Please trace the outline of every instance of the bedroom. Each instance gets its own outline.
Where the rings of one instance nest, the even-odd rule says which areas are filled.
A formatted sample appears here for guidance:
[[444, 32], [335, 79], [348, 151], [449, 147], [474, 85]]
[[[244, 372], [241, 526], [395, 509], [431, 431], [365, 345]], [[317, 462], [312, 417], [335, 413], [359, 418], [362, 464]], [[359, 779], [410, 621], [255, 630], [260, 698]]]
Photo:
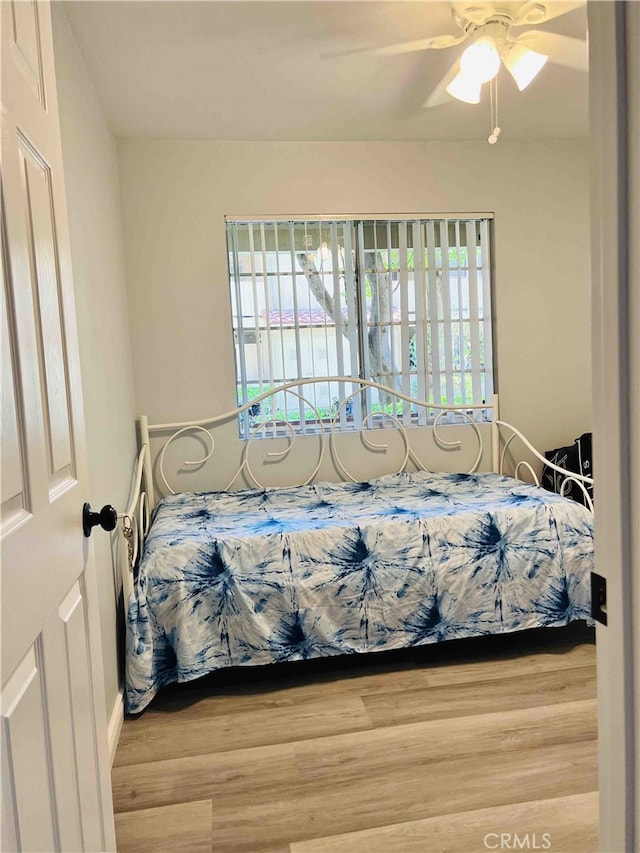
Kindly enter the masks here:
[[[401, 101], [387, 106], [388, 125], [423, 121], [420, 104], [428, 92], [416, 63], [376, 64], [376, 96], [367, 102], [372, 116], [364, 142], [357, 128], [338, 136], [333, 124], [323, 134], [314, 123], [323, 110], [322, 93], [329, 71], [321, 71], [319, 90], [303, 91], [311, 117], [295, 115], [284, 141], [278, 141], [277, 115], [249, 142], [243, 121], [251, 126], [257, 118], [247, 107], [236, 111], [229, 95], [223, 118], [238, 124], [205, 131], [203, 122], [216, 120], [215, 110], [202, 110], [204, 95], [195, 76], [189, 105], [170, 86], [176, 68], [162, 61], [161, 50], [173, 52], [185, 39], [176, 23], [183, 21], [195, 51], [204, 30], [222, 25], [215, 15], [205, 24], [170, 7], [149, 18], [136, 9], [84, 4], [63, 9], [54, 6], [54, 33], [90, 464], [91, 502], [124, 507], [135, 450], [134, 417], [144, 411], [154, 420], [181, 420], [212, 411], [227, 410], [235, 400], [233, 350], [230, 344], [228, 279], [223, 216], [336, 213], [490, 212], [495, 216], [496, 290], [496, 363], [502, 413], [544, 449], [562, 444], [588, 429], [592, 423], [589, 351], [589, 184], [585, 81], [582, 90], [582, 132], [569, 127], [574, 112], [560, 109], [549, 123], [556, 131], [528, 126], [526, 113], [510, 124], [507, 97], [503, 95], [500, 120], [504, 130], [497, 146], [487, 145], [488, 102], [470, 108], [477, 124], [448, 142], [431, 118], [431, 141], [395, 139], [391, 130], [380, 131], [375, 112], [385, 78]], [[117, 728], [120, 685], [115, 571], [108, 536], [93, 535], [98, 574], [106, 714]], [[267, 35], [274, 51], [293, 53], [292, 35], [282, 21], [252, 32], [238, 3], [216, 73], [221, 99], [231, 78], [223, 73], [243, 43], [259, 63]], [[365, 44], [409, 38], [419, 25], [414, 17], [399, 25], [390, 3], [382, 20], [372, 21], [368, 32], [355, 10], [340, 29], [341, 40]], [[154, 103], [153, 126], [142, 127], [153, 110], [126, 99], [127, 80], [137, 78], [151, 91], [166, 93]], [[354, 79], [356, 63], [340, 65], [360, 100], [368, 81]], [[291, 67], [286, 64], [275, 86], [291, 86]], [[84, 25], [94, 41], [80, 50]], [[299, 59], [305, 42], [301, 40], [291, 61]], [[455, 114], [466, 122], [466, 105]], [[287, 10], [284, 20], [296, 22], [295, 14]], [[333, 114], [324, 102], [325, 120]]]

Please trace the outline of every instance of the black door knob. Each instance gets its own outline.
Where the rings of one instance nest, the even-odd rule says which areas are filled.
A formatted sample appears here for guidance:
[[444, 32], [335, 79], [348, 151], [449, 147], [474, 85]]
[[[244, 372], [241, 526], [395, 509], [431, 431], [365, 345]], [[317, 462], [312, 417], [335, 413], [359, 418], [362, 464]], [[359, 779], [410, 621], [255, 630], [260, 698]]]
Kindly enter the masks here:
[[111, 531], [115, 529], [117, 522], [117, 512], [113, 506], [109, 505], [103, 506], [100, 512], [93, 512], [89, 503], [84, 502], [82, 516], [82, 526], [85, 537], [89, 537], [94, 526], [100, 525], [104, 531]]

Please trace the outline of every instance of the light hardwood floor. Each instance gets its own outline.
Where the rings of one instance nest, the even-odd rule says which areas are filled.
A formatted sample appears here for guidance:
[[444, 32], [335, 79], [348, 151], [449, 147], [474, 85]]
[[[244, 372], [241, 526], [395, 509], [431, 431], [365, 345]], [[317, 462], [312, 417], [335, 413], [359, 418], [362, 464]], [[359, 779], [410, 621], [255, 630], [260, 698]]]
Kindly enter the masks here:
[[455, 642], [401, 652], [232, 671], [163, 691], [140, 717], [125, 720], [112, 774], [119, 853], [150, 851], [312, 853], [457, 853], [505, 848], [501, 834], [509, 833], [511, 846], [528, 834], [528, 849], [586, 853], [597, 850], [597, 760], [595, 648], [591, 632], [580, 625], [562, 629]]

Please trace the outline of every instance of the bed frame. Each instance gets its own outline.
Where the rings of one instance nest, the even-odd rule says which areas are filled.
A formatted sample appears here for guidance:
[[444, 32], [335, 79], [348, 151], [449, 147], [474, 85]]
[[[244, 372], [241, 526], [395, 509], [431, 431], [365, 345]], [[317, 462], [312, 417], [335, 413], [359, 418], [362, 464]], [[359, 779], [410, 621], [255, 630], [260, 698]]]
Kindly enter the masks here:
[[[573, 482], [581, 489], [589, 510], [594, 509], [588, 487], [593, 485], [593, 479], [564, 469], [549, 462], [516, 427], [500, 419], [498, 395], [494, 395], [490, 404], [451, 407], [413, 398], [376, 382], [350, 377], [325, 377], [286, 383], [270, 389], [247, 403], [218, 415], [189, 422], [150, 424], [144, 415], [138, 421], [139, 450], [135, 463], [128, 505], [118, 516], [126, 552], [121, 561], [125, 610], [133, 585], [133, 572], [150, 526], [151, 514], [158, 498], [166, 494], [175, 494], [167, 476], [167, 454], [174, 443], [187, 436], [201, 440], [203, 453], [199, 459], [182, 459], [183, 473], [202, 469], [214, 454], [216, 443], [214, 435], [216, 428], [233, 425], [244, 412], [250, 417], [256, 406], [278, 394], [286, 394], [315, 414], [314, 433], [302, 435], [289, 423], [276, 418], [251, 425], [248, 438], [241, 440], [240, 462], [225, 490], [240, 486], [264, 488], [266, 484], [256, 476], [255, 446], [261, 450], [263, 467], [285, 462], [298, 441], [308, 442], [311, 469], [300, 484], [309, 484], [319, 478], [357, 481], [344, 460], [345, 433], [339, 429], [348, 406], [358, 396], [377, 390], [424, 412], [426, 427], [414, 428], [406, 407], [403, 414], [371, 413], [363, 417], [358, 429], [349, 433], [358, 437], [362, 448], [386, 460], [400, 457], [389, 473], [414, 469], [425, 471], [460, 470], [460, 465], [451, 468], [451, 463], [465, 457], [470, 461], [463, 473], [473, 473], [484, 465], [495, 473], [511, 475], [541, 485], [536, 469], [544, 465], [564, 475], [563, 494]], [[332, 420], [323, 419], [313, 402], [302, 393], [303, 387], [326, 382], [341, 383], [340, 403]], [[425, 435], [425, 430], [431, 434], [431, 451], [440, 453], [440, 468], [422, 459], [415, 446]], [[325, 475], [328, 462], [333, 464], [332, 475]]]

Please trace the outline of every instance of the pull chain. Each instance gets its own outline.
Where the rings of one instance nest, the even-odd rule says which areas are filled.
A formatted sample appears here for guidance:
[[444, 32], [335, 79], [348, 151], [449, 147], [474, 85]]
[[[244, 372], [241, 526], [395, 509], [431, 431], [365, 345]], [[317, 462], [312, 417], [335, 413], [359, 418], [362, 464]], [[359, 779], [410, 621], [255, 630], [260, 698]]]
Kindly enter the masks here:
[[498, 78], [496, 75], [490, 82], [490, 117], [492, 130], [488, 138], [489, 144], [495, 144], [498, 140], [501, 130], [501, 129], [498, 125]]

